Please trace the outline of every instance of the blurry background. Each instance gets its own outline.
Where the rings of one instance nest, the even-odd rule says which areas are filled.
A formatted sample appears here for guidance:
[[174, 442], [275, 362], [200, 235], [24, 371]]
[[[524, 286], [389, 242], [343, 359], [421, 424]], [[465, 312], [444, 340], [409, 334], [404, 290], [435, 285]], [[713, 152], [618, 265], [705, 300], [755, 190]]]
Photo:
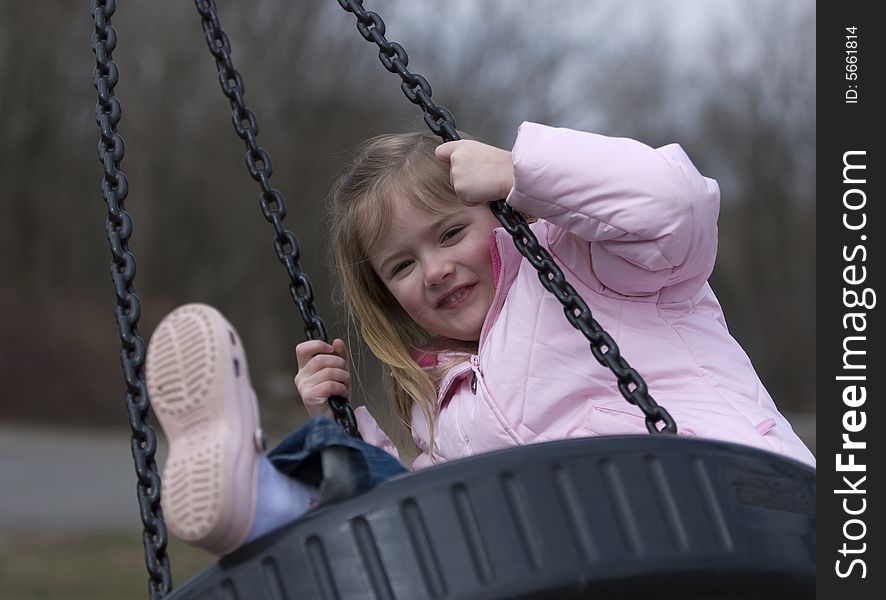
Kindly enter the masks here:
[[[814, 450], [815, 262], [815, 3], [802, 0], [672, 0], [448, 1], [366, 0], [387, 22], [387, 37], [407, 48], [410, 69], [429, 78], [436, 102], [453, 112], [459, 127], [509, 149], [520, 121], [528, 120], [638, 139], [654, 146], [679, 141], [700, 170], [721, 185], [720, 253], [712, 281], [734, 336], [743, 344], [777, 403]], [[0, 406], [0, 598], [144, 598], [145, 588], [123, 392], [100, 180], [89, 38], [93, 25], [87, 2], [0, 0], [0, 377], [4, 383]], [[292, 384], [295, 344], [303, 339], [303, 330], [272, 247], [272, 231], [258, 209], [258, 188], [244, 169], [244, 145], [235, 135], [192, 2], [122, 2], [112, 22], [120, 38], [114, 57], [122, 75], [115, 91], [125, 111], [118, 129], [127, 142], [122, 168], [131, 183], [126, 206], [136, 224], [130, 245], [139, 266], [134, 289], [144, 304], [140, 332], [146, 340], [161, 316], [179, 304], [197, 300], [218, 306], [241, 332], [272, 443], [306, 416]], [[334, 304], [320, 216], [327, 187], [354, 144], [374, 134], [424, 128], [419, 109], [403, 98], [398, 79], [379, 65], [376, 47], [365, 42], [336, 1], [220, 2], [221, 23], [232, 40], [234, 64], [246, 80], [246, 99], [261, 123], [260, 143], [273, 157], [274, 184], [288, 198], [288, 226], [296, 233], [330, 334], [344, 337], [344, 325]], [[354, 400], [384, 414], [374, 359], [351, 342], [362, 376]], [[177, 582], [207, 561], [207, 556], [174, 546], [173, 569]]]

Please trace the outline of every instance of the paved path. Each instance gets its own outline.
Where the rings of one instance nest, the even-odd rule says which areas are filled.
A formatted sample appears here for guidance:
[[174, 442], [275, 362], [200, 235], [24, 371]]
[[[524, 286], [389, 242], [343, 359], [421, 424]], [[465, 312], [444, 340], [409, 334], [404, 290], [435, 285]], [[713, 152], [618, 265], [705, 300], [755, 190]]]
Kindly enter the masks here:
[[[0, 423], [0, 532], [26, 531], [93, 530], [103, 528], [141, 528], [136, 497], [136, 479], [130, 451], [128, 429], [118, 432], [59, 429], [4, 424]], [[158, 463], [162, 464], [165, 448], [158, 453]]]

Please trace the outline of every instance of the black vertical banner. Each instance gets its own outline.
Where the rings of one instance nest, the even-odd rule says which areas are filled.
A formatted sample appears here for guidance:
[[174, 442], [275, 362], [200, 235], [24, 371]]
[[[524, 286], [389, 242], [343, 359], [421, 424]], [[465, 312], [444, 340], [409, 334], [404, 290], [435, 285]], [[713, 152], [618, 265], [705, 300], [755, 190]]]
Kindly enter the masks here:
[[886, 417], [882, 408], [886, 393], [886, 366], [878, 351], [884, 344], [882, 308], [884, 256], [882, 239], [886, 234], [883, 193], [886, 104], [882, 90], [886, 25], [875, 14], [876, 1], [848, 0], [817, 2], [817, 307], [817, 561], [818, 598], [853, 600], [881, 598], [886, 591], [886, 564], [883, 550], [884, 472], [882, 465], [886, 451]]

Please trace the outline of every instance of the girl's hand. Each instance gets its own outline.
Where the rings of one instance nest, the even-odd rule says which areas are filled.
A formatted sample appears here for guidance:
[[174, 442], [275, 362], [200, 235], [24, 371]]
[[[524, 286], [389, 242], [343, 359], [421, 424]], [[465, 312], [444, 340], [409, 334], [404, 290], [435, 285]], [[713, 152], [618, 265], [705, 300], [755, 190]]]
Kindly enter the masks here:
[[349, 397], [351, 378], [349, 372], [347, 347], [342, 339], [334, 339], [332, 346], [321, 340], [311, 340], [298, 344], [295, 351], [299, 370], [294, 381], [308, 414], [312, 417], [320, 415], [331, 416], [331, 410], [328, 403], [329, 396]]
[[510, 152], [472, 140], [460, 140], [441, 144], [435, 149], [436, 158], [448, 167], [452, 184], [459, 199], [467, 204], [477, 204], [504, 199], [509, 194], [514, 182], [514, 168]]

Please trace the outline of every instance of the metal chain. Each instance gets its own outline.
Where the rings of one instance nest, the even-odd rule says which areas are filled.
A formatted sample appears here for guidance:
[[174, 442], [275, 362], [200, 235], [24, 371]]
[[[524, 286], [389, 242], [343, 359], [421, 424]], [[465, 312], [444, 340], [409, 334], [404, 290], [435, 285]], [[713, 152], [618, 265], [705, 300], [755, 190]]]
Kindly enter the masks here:
[[411, 73], [408, 69], [408, 57], [403, 47], [398, 43], [388, 41], [385, 36], [386, 27], [380, 16], [373, 12], [364, 10], [362, 0], [337, 0], [343, 9], [354, 14], [357, 19], [357, 28], [364, 39], [377, 45], [379, 49], [379, 59], [386, 70], [399, 75], [402, 81], [401, 88], [408, 100], [422, 108], [426, 124], [432, 132], [447, 141], [453, 141], [459, 139], [454, 119], [448, 110], [435, 104], [431, 98], [432, 90], [428, 81], [422, 75]]
[[[623, 358], [617, 345], [610, 335], [597, 323], [585, 301], [565, 279], [564, 275], [545, 248], [541, 246], [524, 218], [502, 200], [490, 204], [492, 211], [512, 237], [519, 251], [537, 271], [541, 284], [560, 301], [570, 323], [588, 339], [592, 354], [600, 364], [609, 368], [617, 378], [619, 391], [628, 402], [637, 406], [643, 411], [649, 433], [676, 433], [676, 423], [667, 410], [657, 404], [649, 394], [645, 381]], [[411, 73], [407, 68], [408, 56], [400, 44], [388, 41], [385, 36], [385, 25], [380, 16], [363, 8], [363, 0], [338, 0], [341, 7], [356, 16], [358, 30], [365, 40], [377, 44], [381, 63], [389, 72], [398, 74], [402, 80], [401, 88], [408, 99], [422, 108], [425, 121], [431, 131], [446, 141], [460, 140], [454, 119], [449, 111], [433, 103], [431, 86], [423, 76]]]
[[128, 179], [119, 169], [124, 153], [124, 141], [115, 129], [121, 117], [121, 106], [113, 91], [120, 75], [112, 57], [118, 39], [110, 20], [116, 9], [115, 0], [92, 0], [92, 9], [95, 25], [90, 44], [96, 57], [93, 79], [98, 95], [95, 116], [101, 132], [98, 148], [99, 159], [104, 169], [101, 189], [108, 213], [106, 229], [112, 256], [111, 273], [116, 299], [115, 315], [121, 342], [121, 359], [126, 387], [126, 401], [132, 433], [131, 446], [138, 481], [137, 492], [143, 531], [146, 564], [149, 575], [149, 594], [151, 599], [161, 598], [171, 590], [171, 577], [167, 547], [167, 533], [160, 505], [160, 481], [155, 460], [157, 444], [155, 432], [146, 421], [149, 404], [144, 375], [145, 343], [137, 331], [141, 309], [139, 299], [133, 292], [132, 283], [135, 273], [135, 260], [127, 245], [132, 233], [132, 220], [122, 205], [128, 193]]
[[[274, 228], [274, 247], [278, 258], [289, 276], [289, 290], [305, 326], [305, 337], [310, 340], [320, 339], [328, 343], [326, 328], [314, 305], [314, 294], [310, 279], [299, 267], [300, 249], [296, 236], [284, 227], [283, 221], [286, 215], [286, 202], [283, 194], [271, 185], [272, 166], [270, 155], [257, 144], [259, 125], [255, 114], [246, 104], [244, 82], [240, 74], [233, 66], [230, 41], [220, 26], [215, 0], [195, 0], [195, 5], [201, 18], [203, 31], [210, 51], [215, 59], [221, 89], [230, 102], [232, 109], [232, 123], [237, 134], [244, 142], [247, 149], [245, 159], [248, 172], [261, 188], [260, 203], [263, 216]], [[351, 436], [360, 438], [355, 415], [347, 399], [339, 396], [329, 397], [329, 403], [335, 420]]]

